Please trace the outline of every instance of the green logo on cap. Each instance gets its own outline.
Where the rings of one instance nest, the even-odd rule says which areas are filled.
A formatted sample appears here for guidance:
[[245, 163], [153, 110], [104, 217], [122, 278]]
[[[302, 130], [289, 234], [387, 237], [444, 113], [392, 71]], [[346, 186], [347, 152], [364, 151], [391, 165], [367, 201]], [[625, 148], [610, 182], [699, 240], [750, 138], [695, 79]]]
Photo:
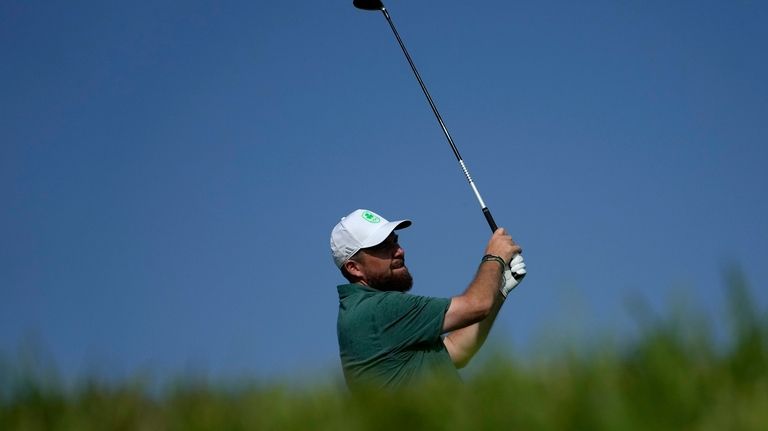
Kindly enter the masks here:
[[377, 215], [369, 211], [364, 211], [362, 214], [363, 219], [371, 223], [378, 223], [382, 220]]

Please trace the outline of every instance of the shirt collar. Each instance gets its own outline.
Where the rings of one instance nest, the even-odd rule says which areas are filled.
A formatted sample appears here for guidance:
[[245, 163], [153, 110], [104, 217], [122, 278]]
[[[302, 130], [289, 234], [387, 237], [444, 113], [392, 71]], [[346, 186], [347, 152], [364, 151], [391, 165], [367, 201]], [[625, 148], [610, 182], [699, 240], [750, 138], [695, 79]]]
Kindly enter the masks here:
[[358, 293], [367, 292], [381, 292], [374, 288], [354, 283], [348, 284], [337, 285], [337, 290], [339, 294], [340, 300], [354, 294]]

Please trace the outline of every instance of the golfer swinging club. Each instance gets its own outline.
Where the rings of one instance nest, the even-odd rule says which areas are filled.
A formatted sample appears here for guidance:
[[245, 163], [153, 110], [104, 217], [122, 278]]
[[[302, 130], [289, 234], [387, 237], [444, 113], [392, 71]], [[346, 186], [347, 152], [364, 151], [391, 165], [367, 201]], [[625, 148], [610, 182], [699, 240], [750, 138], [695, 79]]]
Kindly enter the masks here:
[[474, 279], [462, 294], [449, 298], [426, 297], [406, 293], [412, 288], [412, 278], [406, 265], [404, 249], [399, 245], [397, 231], [412, 225], [410, 220], [389, 221], [370, 210], [358, 209], [342, 219], [332, 230], [330, 244], [334, 261], [349, 284], [338, 285], [339, 305], [337, 329], [342, 367], [347, 385], [352, 389], [366, 387], [397, 389], [434, 375], [459, 380], [457, 369], [464, 367], [483, 344], [507, 295], [520, 282], [511, 275], [526, 273], [520, 248], [502, 227], [496, 230], [490, 238]]

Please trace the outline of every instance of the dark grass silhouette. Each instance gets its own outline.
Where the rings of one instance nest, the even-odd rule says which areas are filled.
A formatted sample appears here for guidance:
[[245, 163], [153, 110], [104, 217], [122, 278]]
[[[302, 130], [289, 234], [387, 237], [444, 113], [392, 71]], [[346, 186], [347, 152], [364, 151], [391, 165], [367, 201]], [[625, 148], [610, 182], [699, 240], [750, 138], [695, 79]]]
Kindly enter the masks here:
[[485, 367], [460, 386], [447, 385], [436, 379], [394, 394], [370, 390], [351, 396], [342, 384], [300, 389], [254, 381], [233, 385], [212, 384], [200, 379], [181, 379], [158, 393], [151, 394], [148, 379], [138, 377], [111, 384], [90, 377], [71, 388], [61, 384], [53, 366], [32, 357], [0, 361], [0, 430], [252, 430], [256, 429], [305, 430], [412, 429], [481, 430], [516, 429], [529, 430], [765, 430], [768, 425], [768, 323], [765, 313], [754, 307], [746, 281], [737, 270], [728, 273], [728, 306], [732, 331], [726, 342], [715, 342], [705, 315], [684, 314], [653, 318], [639, 303], [632, 308], [641, 326], [641, 334], [627, 346], [619, 347], [608, 341], [580, 354], [566, 350], [548, 360], [525, 365], [507, 354], [489, 358]]

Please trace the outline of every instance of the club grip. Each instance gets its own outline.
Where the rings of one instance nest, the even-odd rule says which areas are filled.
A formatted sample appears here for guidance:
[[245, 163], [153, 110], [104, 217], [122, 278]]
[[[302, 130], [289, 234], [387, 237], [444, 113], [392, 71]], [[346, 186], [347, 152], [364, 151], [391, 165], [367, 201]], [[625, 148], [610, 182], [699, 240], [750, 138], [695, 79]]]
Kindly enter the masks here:
[[523, 279], [525, 277], [526, 273], [519, 273], [513, 272], [512, 275], [514, 279], [519, 281]]
[[[490, 211], [487, 207], [482, 207], [482, 211], [492, 231], [495, 232], [498, 228], [498, 227], [493, 218]], [[526, 273], [518, 274], [520, 273], [513, 273], [513, 277], [517, 280], [521, 280], [525, 277]]]
[[496, 231], [498, 227], [493, 218], [491, 214], [489, 209], [486, 207], [482, 207], [482, 211], [489, 225], [492, 232], [492, 233]]

